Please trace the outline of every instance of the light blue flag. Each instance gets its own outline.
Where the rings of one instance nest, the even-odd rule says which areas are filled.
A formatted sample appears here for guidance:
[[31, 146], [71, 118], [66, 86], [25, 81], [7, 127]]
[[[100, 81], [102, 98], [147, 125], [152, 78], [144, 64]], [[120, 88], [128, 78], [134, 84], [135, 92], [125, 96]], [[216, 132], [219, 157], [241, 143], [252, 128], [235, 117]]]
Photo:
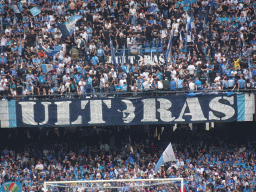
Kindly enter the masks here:
[[12, 5], [12, 6], [14, 13], [21, 13], [17, 5]]
[[50, 64], [41, 64], [41, 68], [43, 73], [48, 73], [48, 72], [53, 70], [53, 66]]
[[31, 7], [30, 11], [33, 16], [34, 17], [41, 13], [41, 11], [36, 7], [32, 8]]
[[15, 182], [5, 182], [7, 183], [3, 183], [0, 188], [0, 191], [3, 192], [22, 192], [22, 190], [21, 183]]
[[67, 19], [71, 22], [75, 22], [74, 21], [76, 22], [83, 17], [79, 15], [73, 15], [71, 16]]
[[172, 147], [172, 144], [170, 143], [165, 150], [161, 156], [159, 160], [156, 165], [155, 169], [155, 173], [157, 173], [160, 167], [166, 163], [167, 162], [172, 161], [176, 161], [175, 155]]

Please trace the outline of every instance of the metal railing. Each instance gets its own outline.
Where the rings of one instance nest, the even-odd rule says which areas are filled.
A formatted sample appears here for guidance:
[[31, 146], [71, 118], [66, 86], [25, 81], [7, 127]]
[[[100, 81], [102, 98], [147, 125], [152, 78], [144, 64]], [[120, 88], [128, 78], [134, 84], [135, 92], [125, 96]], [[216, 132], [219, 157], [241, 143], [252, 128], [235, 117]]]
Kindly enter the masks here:
[[187, 90], [169, 91], [161, 90], [148, 90], [129, 92], [100, 92], [79, 94], [75, 93], [56, 94], [44, 95], [22, 95], [10, 96], [4, 95], [0, 96], [0, 100], [49, 100], [64, 99], [62, 100], [69, 99], [86, 99], [99, 98], [97, 99], [106, 98], [119, 98], [140, 97], [152, 97], [173, 96], [173, 95], [188, 96], [205, 95], [230, 94], [255, 93], [256, 93], [256, 89], [236, 90], [232, 91], [232, 89], [227, 89], [223, 90], [217, 90], [219, 91], [211, 90], [204, 90], [192, 91], [194, 92]]

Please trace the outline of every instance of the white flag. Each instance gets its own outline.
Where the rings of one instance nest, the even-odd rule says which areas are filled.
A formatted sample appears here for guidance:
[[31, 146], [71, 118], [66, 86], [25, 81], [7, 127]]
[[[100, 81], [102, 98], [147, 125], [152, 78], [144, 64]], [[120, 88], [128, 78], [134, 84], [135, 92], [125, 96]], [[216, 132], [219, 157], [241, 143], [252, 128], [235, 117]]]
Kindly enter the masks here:
[[158, 170], [163, 164], [164, 166], [164, 163], [171, 161], [176, 161], [175, 155], [173, 149], [172, 144], [170, 143], [165, 150], [161, 156], [155, 168], [155, 172], [156, 174]]

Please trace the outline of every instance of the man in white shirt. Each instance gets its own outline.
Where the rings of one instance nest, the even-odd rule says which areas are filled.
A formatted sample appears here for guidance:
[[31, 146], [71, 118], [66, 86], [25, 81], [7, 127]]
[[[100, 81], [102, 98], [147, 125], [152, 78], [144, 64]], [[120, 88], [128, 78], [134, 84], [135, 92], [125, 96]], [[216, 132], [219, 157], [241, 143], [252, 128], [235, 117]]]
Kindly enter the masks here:
[[87, 42], [88, 40], [88, 35], [86, 31], [84, 30], [82, 31], [84, 32], [80, 34], [83, 39]]
[[157, 83], [158, 90], [162, 90], [163, 88], [163, 84], [161, 80], [160, 79]]
[[78, 84], [80, 86], [84, 86], [85, 88], [86, 83], [82, 77]]
[[63, 79], [62, 77], [64, 83], [68, 81], [69, 80], [70, 80], [69, 74], [67, 73], [64, 77], [63, 75]]
[[217, 72], [216, 75], [216, 76], [214, 80], [215, 86], [216, 84], [220, 85], [221, 83], [221, 78]]
[[192, 92], [196, 91], [195, 90], [195, 84], [193, 80], [190, 80], [189, 85], [189, 90]]
[[148, 78], [149, 73], [146, 68], [144, 72], [143, 71], [143, 76], [146, 78]]
[[6, 30], [5, 28], [5, 34], [9, 33], [10, 35], [12, 30], [11, 28], [10, 25]]
[[42, 165], [41, 161], [38, 161], [38, 163], [35, 168], [35, 170], [40, 171], [42, 171], [44, 168], [43, 163]]
[[67, 54], [66, 57], [64, 59], [64, 63], [66, 63], [66, 64], [71, 61], [71, 56], [70, 58]]
[[124, 77], [123, 75], [121, 79], [119, 82], [119, 83], [122, 87], [124, 84], [124, 82], [127, 83], [125, 78]]
[[4, 91], [6, 86], [5, 82], [0, 82], [0, 95], [2, 91], [3, 92]]
[[187, 70], [188, 70], [190, 75], [193, 76], [194, 74], [195, 69], [196, 70], [195, 66], [191, 63], [192, 64], [188, 65]]
[[7, 39], [5, 34], [4, 33], [1, 39], [1, 53], [5, 52], [5, 48], [7, 43]]

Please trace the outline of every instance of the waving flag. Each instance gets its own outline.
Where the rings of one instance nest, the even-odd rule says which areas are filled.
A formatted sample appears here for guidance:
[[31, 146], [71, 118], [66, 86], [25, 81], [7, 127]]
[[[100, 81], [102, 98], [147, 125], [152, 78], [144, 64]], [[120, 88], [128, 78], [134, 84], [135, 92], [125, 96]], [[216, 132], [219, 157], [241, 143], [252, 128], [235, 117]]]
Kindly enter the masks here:
[[12, 6], [14, 13], [21, 13], [17, 5], [12, 5]]
[[159, 160], [156, 165], [155, 169], [155, 173], [157, 173], [159, 168], [163, 165], [164, 165], [164, 163], [171, 161], [176, 161], [175, 155], [172, 147], [172, 144], [170, 143], [165, 150], [161, 156]]
[[173, 36], [171, 33], [170, 37], [167, 49], [166, 54], [166, 62], [170, 62], [168, 61], [172, 62], [171, 56], [172, 54], [171, 48], [172, 46], [172, 42]]
[[75, 29], [76, 20], [75, 20], [71, 22], [66, 24], [66, 25], [61, 23], [57, 23], [57, 25], [60, 30], [62, 34], [62, 38], [64, 38], [64, 39], [68, 37]]
[[47, 72], [48, 74], [48, 72], [53, 70], [53, 66], [50, 64], [41, 64], [41, 66], [42, 72], [46, 74]]
[[83, 17], [79, 15], [74, 15], [72, 16], [71, 16], [67, 19], [71, 22], [75, 22], [74, 21], [76, 22]]
[[154, 6], [151, 6], [147, 12], [147, 13], [152, 14], [158, 11], [159, 11], [157, 7], [153, 5]]
[[56, 46], [54, 50], [49, 49], [44, 45], [39, 48], [42, 49], [47, 55], [48, 56], [50, 57], [56, 55], [62, 48], [62, 46]]
[[35, 8], [30, 9], [30, 11], [33, 16], [34, 17], [41, 13], [41, 12], [37, 7], [33, 7]]
[[125, 59], [125, 46], [123, 46], [123, 50], [122, 63], [122, 67], [124, 65]]
[[111, 57], [111, 63], [114, 65], [116, 65], [115, 53], [114, 50], [111, 38], [110, 36], [110, 43]]

